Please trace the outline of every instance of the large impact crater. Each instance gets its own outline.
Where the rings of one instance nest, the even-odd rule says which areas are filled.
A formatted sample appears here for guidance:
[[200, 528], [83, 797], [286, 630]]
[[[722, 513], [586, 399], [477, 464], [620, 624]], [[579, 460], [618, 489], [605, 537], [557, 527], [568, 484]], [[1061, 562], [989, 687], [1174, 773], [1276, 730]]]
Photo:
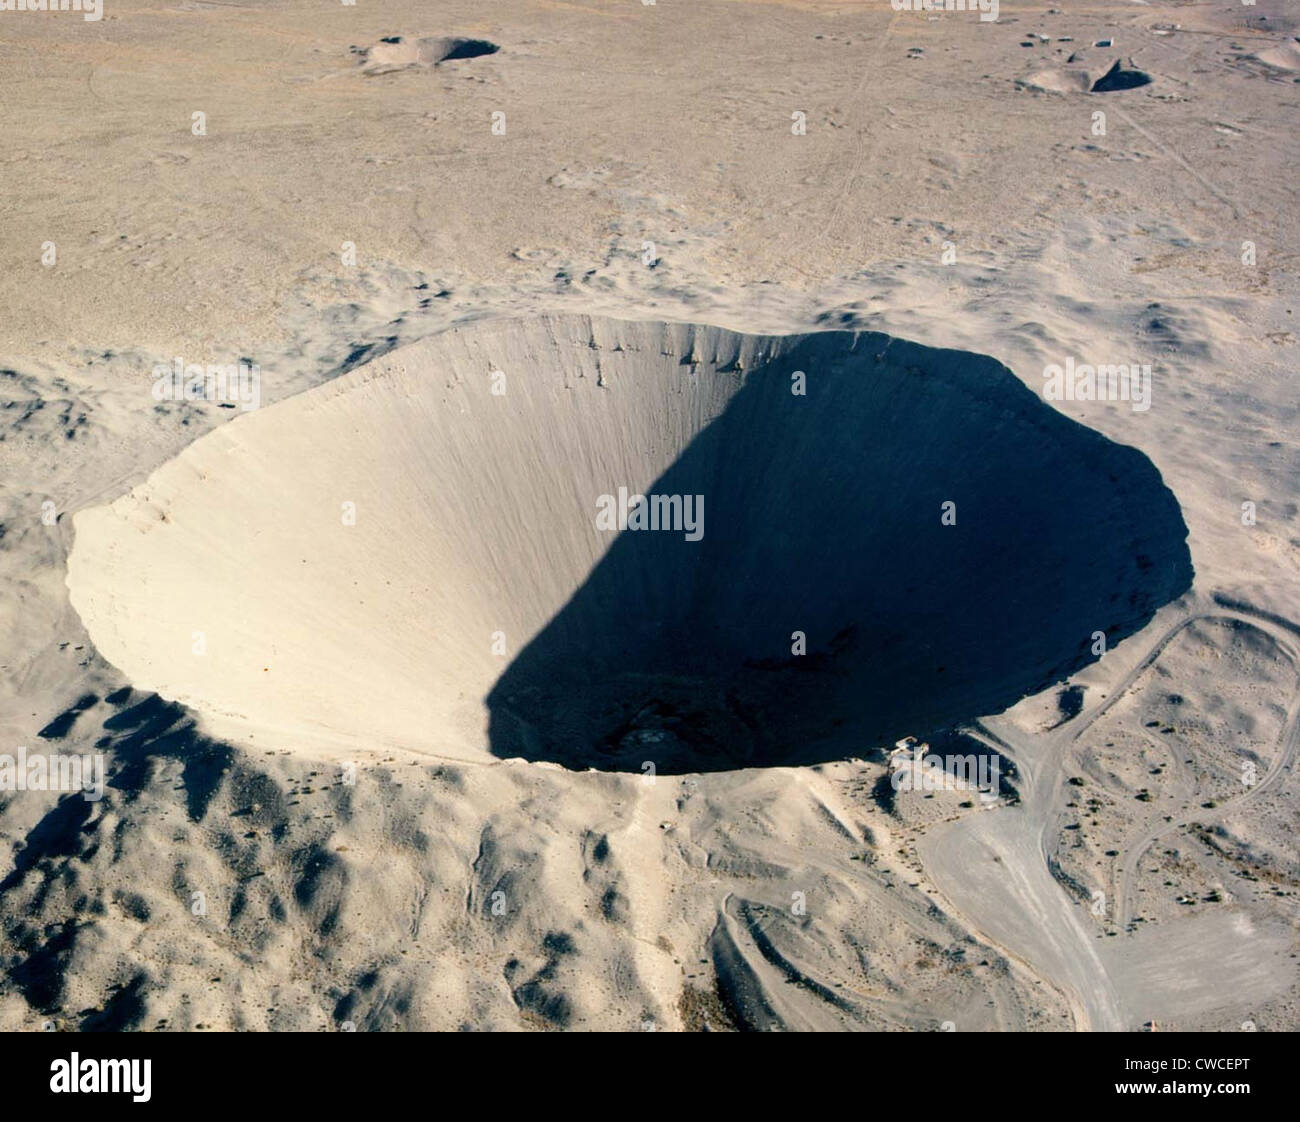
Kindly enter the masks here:
[[669, 772], [824, 761], [1000, 710], [1092, 661], [1095, 632], [1113, 646], [1190, 586], [1192, 573], [1179, 506], [1146, 457], [1056, 413], [994, 359], [857, 332], [757, 337], [704, 326], [566, 316], [479, 322], [393, 352], [333, 382], [214, 430], [113, 505], [79, 512], [68, 574], [72, 600], [98, 648], [136, 684], [195, 707], [214, 733], [256, 746], [349, 756], [400, 749], [470, 760], [518, 756], [578, 767]]

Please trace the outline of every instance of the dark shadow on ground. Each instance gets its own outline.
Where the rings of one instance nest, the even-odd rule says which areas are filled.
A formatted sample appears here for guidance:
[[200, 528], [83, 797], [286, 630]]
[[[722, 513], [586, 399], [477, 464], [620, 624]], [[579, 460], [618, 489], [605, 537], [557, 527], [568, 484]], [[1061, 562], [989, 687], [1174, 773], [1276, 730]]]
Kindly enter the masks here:
[[[64, 996], [66, 973], [82, 930], [104, 913], [104, 903], [94, 884], [82, 879], [106, 838], [100, 830], [105, 803], [92, 801], [79, 792], [64, 794], [33, 826], [15, 848], [12, 868], [0, 881], [0, 930], [19, 954], [12, 962], [0, 962], [0, 979], [7, 975], [33, 1008], [45, 1014], [59, 1009]], [[107, 788], [129, 803], [145, 789], [163, 759], [179, 760], [186, 811], [193, 822], [201, 822], [233, 761], [231, 747], [197, 733], [192, 715], [184, 707], [154, 694], [140, 695], [126, 686], [108, 694], [104, 701], [117, 709], [99, 725], [103, 733], [93, 743], [58, 748], [81, 755], [100, 751], [106, 756]], [[100, 1009], [83, 1011], [83, 1031], [113, 1031], [134, 1027], [143, 1011], [143, 976], [109, 997]], [[99, 698], [88, 693], [41, 731], [42, 738], [63, 742], [79, 715], [96, 707]], [[45, 914], [51, 893], [62, 893], [70, 904], [59, 924], [43, 924], [36, 918]], [[147, 908], [135, 918], [147, 920]]]
[[[692, 543], [679, 532], [623, 531], [563, 609], [516, 657], [487, 697], [493, 754], [608, 770], [672, 773], [812, 763], [867, 753], [871, 747], [1002, 710], [1093, 662], [1096, 632], [1112, 647], [1189, 588], [1193, 574], [1180, 507], [1147, 457], [1059, 414], [992, 358], [894, 341], [882, 335], [831, 332], [787, 339], [646, 493], [704, 496], [704, 536]], [[794, 370], [807, 372], [807, 396], [790, 394]], [[942, 503], [956, 503], [956, 525], [941, 524]], [[796, 632], [806, 635], [806, 654], [792, 654]]]
[[99, 700], [97, 695], [90, 693], [83, 696], [69, 708], [62, 713], [39, 731], [38, 736], [44, 739], [62, 739], [68, 734], [80, 714], [95, 705]]
[[1127, 69], [1117, 60], [1107, 72], [1092, 85], [1090, 93], [1122, 91], [1142, 87], [1152, 82], [1151, 76], [1137, 69]]

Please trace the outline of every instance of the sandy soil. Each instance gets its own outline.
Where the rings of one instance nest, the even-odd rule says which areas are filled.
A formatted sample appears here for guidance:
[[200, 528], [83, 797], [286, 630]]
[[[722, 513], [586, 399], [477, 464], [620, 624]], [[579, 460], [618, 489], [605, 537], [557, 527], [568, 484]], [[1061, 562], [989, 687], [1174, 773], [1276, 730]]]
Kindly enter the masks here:
[[[1295, 369], [1297, 20], [1282, 3], [1002, 5], [998, 22], [847, 3], [474, 3], [116, 5], [97, 24], [72, 13], [3, 13], [0, 59], [24, 92], [7, 103], [1, 158], [11, 189], [0, 223], [0, 752], [103, 753], [105, 797], [0, 789], [0, 1028], [657, 1029], [1293, 1029], [1298, 1025], [1296, 779], [1300, 618]], [[919, 556], [916, 588], [876, 587], [874, 607], [939, 633], [984, 591], [1024, 658], [973, 626], [953, 648], [1000, 673], [970, 680], [944, 715], [1015, 766], [1015, 791], [989, 810], [965, 791], [882, 796], [890, 740], [939, 712], [933, 673], [905, 643], [888, 722], [869, 704], [824, 752], [778, 724], [780, 751], [642, 775], [632, 754], [610, 769], [562, 736], [555, 701], [508, 704], [551, 740], [494, 734], [491, 695], [503, 664], [482, 634], [503, 630], [524, 697], [607, 703], [519, 652], [574, 652], [592, 610], [572, 595], [630, 567], [553, 496], [666, 479], [712, 421], [742, 420], [790, 335], [835, 331], [895, 340], [928, 386], [985, 373], [978, 407], [937, 413], [919, 396], [897, 414], [851, 401], [807, 435], [756, 412], [774, 466], [828, 462], [804, 512], [823, 558]], [[1116, 623], [1052, 596], [1051, 547], [1135, 589], [1117, 563], [1151, 540], [1153, 573], [1181, 572], [1160, 494], [1175, 499], [1191, 568]], [[825, 540], [819, 504], [832, 498], [852, 426], [891, 465], [889, 521]], [[1152, 365], [1152, 403], [1042, 399], [1045, 366], [1066, 361]], [[155, 364], [257, 364], [259, 409], [155, 397]], [[960, 485], [1018, 500], [956, 523], [979, 561], [946, 575], [918, 520]], [[1074, 443], [1030, 439], [1067, 418], [1126, 454], [1122, 501], [1098, 501]], [[746, 537], [719, 512], [720, 572], [735, 571], [753, 542], [784, 558], [775, 544], [801, 507], [787, 500]], [[777, 495], [759, 448], [732, 437], [717, 463]], [[718, 616], [732, 629], [792, 631], [776, 610], [743, 613], [743, 599]], [[1088, 92], [1117, 60], [1152, 81], [1116, 92]], [[506, 373], [511, 420], [483, 416], [493, 370]], [[752, 336], [744, 365], [708, 348], [729, 331]], [[537, 552], [539, 495], [552, 496], [554, 539]], [[729, 730], [706, 722], [674, 761]], [[1025, 547], [994, 559], [1018, 513]], [[839, 713], [840, 696], [811, 693], [810, 711]], [[641, 722], [629, 752], [668, 732]], [[664, 680], [670, 644], [642, 669]]]

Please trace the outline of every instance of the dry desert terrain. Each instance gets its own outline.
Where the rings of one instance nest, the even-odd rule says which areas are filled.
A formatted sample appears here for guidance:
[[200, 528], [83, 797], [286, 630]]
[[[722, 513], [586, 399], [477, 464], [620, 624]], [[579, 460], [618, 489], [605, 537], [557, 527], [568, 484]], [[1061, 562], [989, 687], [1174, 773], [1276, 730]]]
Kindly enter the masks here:
[[[888, 0], [356, 0], [102, 0], [102, 13], [0, 10], [0, 66], [16, 90], [2, 112], [0, 261], [0, 1029], [281, 1030], [1293, 1030], [1300, 1025], [1300, 397], [1297, 393], [1299, 14], [1283, 0], [1002, 0], [997, 12], [895, 9]], [[19, 781], [19, 756], [103, 766], [97, 790]], [[906, 738], [993, 772], [979, 790], [946, 780]], [[658, 531], [631, 524], [626, 495], [664, 495]], [[1134, 381], [1054, 382], [1052, 372], [1123, 365]]]

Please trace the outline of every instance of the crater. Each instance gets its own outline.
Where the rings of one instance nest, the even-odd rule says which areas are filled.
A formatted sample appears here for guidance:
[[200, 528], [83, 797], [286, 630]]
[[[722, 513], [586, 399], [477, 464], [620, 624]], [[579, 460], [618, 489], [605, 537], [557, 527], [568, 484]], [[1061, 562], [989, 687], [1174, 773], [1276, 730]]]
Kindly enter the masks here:
[[369, 48], [352, 48], [353, 52], [360, 55], [364, 73], [368, 76], [390, 73], [412, 67], [430, 67], [451, 61], [474, 58], [495, 53], [500, 49], [498, 45], [486, 40], [457, 37], [434, 37], [412, 38], [396, 35], [384, 38]]
[[136, 685], [193, 707], [210, 733], [246, 744], [351, 758], [396, 749], [468, 760], [516, 757], [583, 768], [667, 773], [809, 763], [865, 754], [874, 746], [998, 711], [1093, 662], [1099, 632], [1112, 647], [1190, 587], [1192, 572], [1180, 507], [1146, 457], [1058, 414], [994, 359], [855, 331], [760, 337], [709, 326], [563, 316], [478, 322], [386, 354], [311, 392], [238, 418], [205, 436], [113, 505], [78, 512], [68, 578], [72, 601], [100, 651]]
[[[1124, 67], [1118, 59], [1105, 73], [1079, 65], [1068, 65], [1064, 67], [1048, 67], [1017, 80], [1017, 87], [1052, 93], [1074, 94], [1114, 92], [1137, 88], [1152, 83], [1152, 77], [1146, 73], [1130, 67]], [[1070, 56], [1068, 64], [1081, 62], [1078, 53]]]

